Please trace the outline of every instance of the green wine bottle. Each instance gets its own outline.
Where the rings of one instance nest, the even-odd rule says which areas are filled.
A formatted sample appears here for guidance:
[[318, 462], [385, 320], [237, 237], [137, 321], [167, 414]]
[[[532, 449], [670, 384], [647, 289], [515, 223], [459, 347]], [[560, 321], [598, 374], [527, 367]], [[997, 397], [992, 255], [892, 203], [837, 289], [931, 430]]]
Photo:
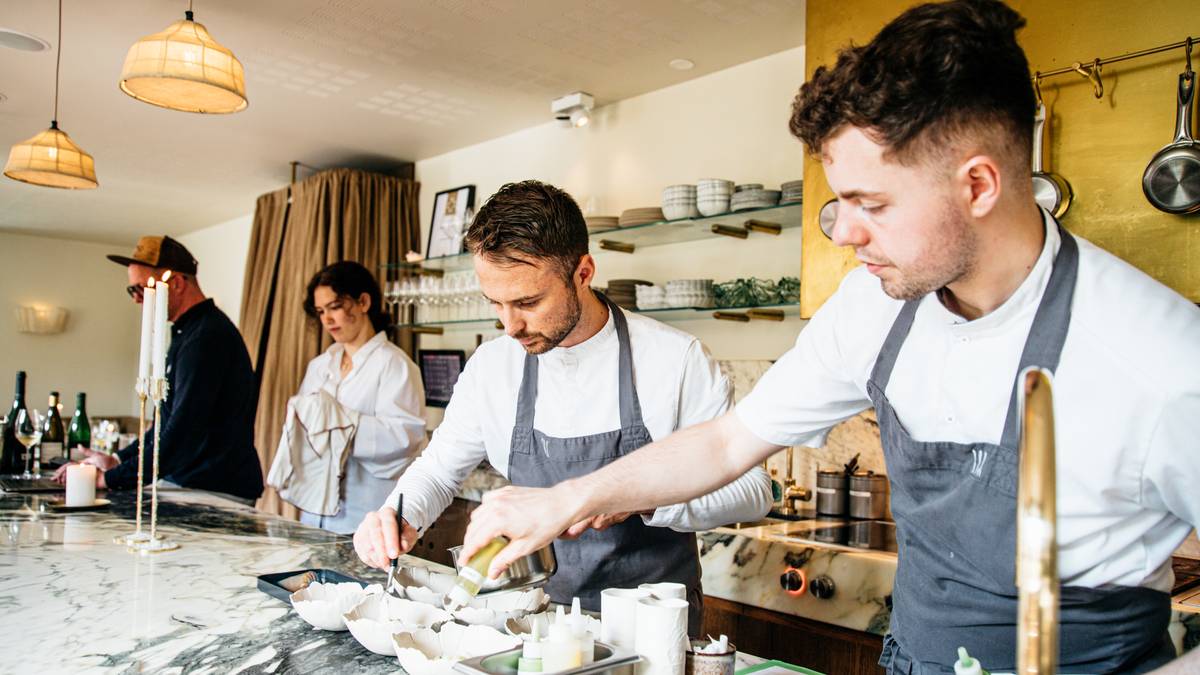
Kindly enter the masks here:
[[26, 389], [26, 371], [17, 371], [16, 376], [16, 382], [14, 399], [8, 414], [4, 417], [2, 447], [0, 447], [0, 474], [20, 474], [24, 470], [25, 460], [25, 448], [16, 437], [15, 432], [16, 421], [20, 412], [26, 408], [24, 397]]
[[76, 398], [75, 411], [71, 419], [67, 434], [67, 452], [74, 448], [76, 454], [76, 458], [81, 461], [86, 458], [83, 450], [91, 448], [91, 437], [90, 424], [86, 412], [86, 393], [78, 392]]

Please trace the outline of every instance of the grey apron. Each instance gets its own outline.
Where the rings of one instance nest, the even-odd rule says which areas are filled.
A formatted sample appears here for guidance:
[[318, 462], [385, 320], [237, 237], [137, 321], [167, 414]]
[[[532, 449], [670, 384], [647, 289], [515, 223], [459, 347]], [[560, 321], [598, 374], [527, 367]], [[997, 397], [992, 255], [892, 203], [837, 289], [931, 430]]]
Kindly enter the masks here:
[[[891, 628], [879, 663], [891, 674], [952, 673], [957, 647], [963, 646], [990, 671], [1015, 671], [1017, 600], [1015, 583], [1016, 505], [1019, 436], [1015, 382], [1000, 443], [921, 442], [910, 437], [884, 392], [921, 300], [907, 301], [888, 334], [868, 382], [868, 392], [877, 412], [883, 448], [892, 488], [891, 505], [896, 524], [899, 561], [894, 586]], [[1149, 588], [1119, 587], [1102, 589], [1061, 587], [1059, 668], [1064, 673], [1146, 672], [1174, 657], [1167, 635], [1170, 595]], [[1073, 237], [1060, 227], [1061, 245], [1021, 356], [1018, 372], [1031, 365], [1056, 370], [1069, 325], [1078, 265], [1078, 247]]]
[[[636, 515], [603, 531], [589, 530], [575, 540], [557, 539], [553, 544], [559, 568], [545, 588], [553, 601], [566, 604], [576, 595], [585, 609], [600, 611], [600, 592], [606, 588], [635, 588], [641, 583], [676, 582], [688, 586], [689, 635], [699, 635], [702, 612], [699, 560], [695, 534], [648, 526]], [[551, 437], [533, 428], [538, 378], [538, 357], [526, 354], [510, 451], [507, 477], [515, 486], [546, 487], [593, 472], [653, 441], [645, 427], [633, 377], [632, 355], [626, 319], [619, 308], [600, 295], [612, 314], [619, 343], [619, 395], [620, 429], [587, 436], [564, 438]]]

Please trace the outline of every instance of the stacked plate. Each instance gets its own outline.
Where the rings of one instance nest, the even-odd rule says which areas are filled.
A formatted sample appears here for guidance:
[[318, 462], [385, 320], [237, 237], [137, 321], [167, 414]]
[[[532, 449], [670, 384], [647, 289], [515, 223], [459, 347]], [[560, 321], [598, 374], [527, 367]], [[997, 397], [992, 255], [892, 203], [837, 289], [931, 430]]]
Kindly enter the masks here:
[[782, 183], [781, 188], [782, 193], [780, 203], [782, 204], [801, 203], [803, 199], [803, 182], [801, 179]]
[[665, 309], [669, 307], [666, 302], [666, 290], [664, 287], [651, 285], [635, 285], [636, 303], [638, 310], [652, 310]]
[[622, 308], [633, 310], [637, 309], [637, 299], [636, 286], [647, 286], [652, 285], [650, 282], [636, 279], [617, 279], [609, 281], [607, 289], [607, 297]]
[[763, 190], [763, 184], [749, 183], [751, 184], [742, 184], [736, 185], [735, 190], [735, 194], [746, 191], [755, 190]]
[[669, 186], [663, 189], [662, 196], [662, 211], [667, 220], [674, 220], [697, 217], [701, 214], [697, 209], [697, 186], [689, 184], [682, 184]]
[[619, 221], [618, 217], [612, 216], [593, 216], [585, 218], [589, 235], [612, 230], [619, 228]]
[[732, 197], [730, 205], [730, 211], [739, 211], [774, 206], [779, 203], [781, 192], [777, 190], [748, 189], [735, 193]]
[[621, 214], [618, 222], [620, 227], [628, 227], [665, 220], [664, 214], [662, 209], [658, 207], [645, 207], [625, 210]]
[[681, 308], [685, 307], [698, 308], [710, 308], [714, 306], [713, 279], [681, 279], [665, 282], [665, 304], [669, 307]]
[[730, 199], [734, 192], [734, 185], [732, 181], [720, 179], [701, 179], [697, 185], [697, 209], [701, 215], [710, 216], [728, 212], [730, 205]]

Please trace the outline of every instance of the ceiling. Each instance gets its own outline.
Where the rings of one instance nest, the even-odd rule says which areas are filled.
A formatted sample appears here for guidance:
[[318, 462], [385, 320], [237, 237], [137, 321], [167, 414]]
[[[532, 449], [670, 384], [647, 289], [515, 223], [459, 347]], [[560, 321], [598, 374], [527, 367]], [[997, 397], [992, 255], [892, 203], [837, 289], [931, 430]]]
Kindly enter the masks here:
[[[96, 159], [99, 190], [59, 191], [0, 178], [0, 230], [121, 244], [149, 231], [180, 235], [251, 212], [257, 196], [287, 183], [292, 159], [319, 167], [352, 166], [382, 171], [549, 121], [549, 101], [574, 90], [589, 91], [601, 106], [803, 44], [805, 3], [781, 0], [196, 0], [195, 17], [245, 64], [249, 109], [237, 114], [205, 116], [165, 110], [135, 101], [118, 90], [117, 82], [125, 53], [133, 42], [183, 16], [186, 1], [139, 0], [99, 3], [65, 0], [59, 126]], [[46, 128], [53, 111], [54, 50], [30, 53], [0, 48], [0, 152]], [[3, 2], [0, 27], [35, 34], [55, 46], [57, 2]], [[696, 68], [681, 72], [666, 65], [675, 57], [693, 60]]]

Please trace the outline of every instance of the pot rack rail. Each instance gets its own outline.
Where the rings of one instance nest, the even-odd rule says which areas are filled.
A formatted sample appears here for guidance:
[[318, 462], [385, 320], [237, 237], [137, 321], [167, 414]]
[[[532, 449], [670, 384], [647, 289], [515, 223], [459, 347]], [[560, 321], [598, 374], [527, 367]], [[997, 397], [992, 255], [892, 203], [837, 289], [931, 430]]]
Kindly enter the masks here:
[[1104, 65], [1111, 64], [1161, 53], [1177, 49], [1183, 49], [1186, 55], [1187, 71], [1192, 71], [1192, 49], [1195, 44], [1200, 43], [1200, 38], [1188, 36], [1184, 40], [1111, 57], [1093, 59], [1089, 62], [1077, 61], [1069, 66], [1047, 71], [1036, 71], [1033, 77], [1039, 100], [1040, 100], [1040, 83], [1044, 79], [1070, 73], [1076, 73], [1090, 81], [1093, 86], [1095, 98], [1099, 99], [1103, 97], [1104, 87], [1101, 72]]

